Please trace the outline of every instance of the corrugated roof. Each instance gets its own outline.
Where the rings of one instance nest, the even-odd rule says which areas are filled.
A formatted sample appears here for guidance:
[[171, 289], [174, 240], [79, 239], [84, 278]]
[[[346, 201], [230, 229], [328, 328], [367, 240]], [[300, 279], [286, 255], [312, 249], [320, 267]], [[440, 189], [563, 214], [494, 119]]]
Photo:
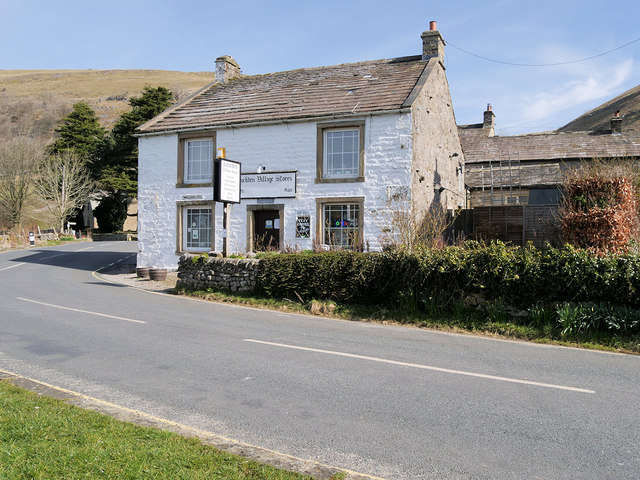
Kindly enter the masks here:
[[600, 132], [548, 132], [510, 136], [498, 136], [488, 137], [481, 124], [458, 126], [458, 129], [466, 163], [475, 163], [492, 161], [525, 160], [555, 160], [572, 159], [640, 157], [640, 132], [632, 130], [624, 131], [620, 134], [615, 134]]
[[147, 133], [242, 124], [249, 123], [319, 117], [330, 115], [343, 116], [401, 109], [421, 76], [427, 64], [418, 56], [390, 59], [294, 70], [276, 73], [236, 78], [224, 84], [216, 83], [209, 86], [200, 93], [181, 105], [167, 111], [141, 127], [138, 132]]

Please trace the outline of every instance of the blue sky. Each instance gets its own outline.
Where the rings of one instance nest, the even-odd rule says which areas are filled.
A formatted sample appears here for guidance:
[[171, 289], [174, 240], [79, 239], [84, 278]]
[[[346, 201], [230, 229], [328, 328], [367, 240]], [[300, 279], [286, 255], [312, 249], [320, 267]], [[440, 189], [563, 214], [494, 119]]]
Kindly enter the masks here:
[[156, 69], [190, 71], [212, 70], [216, 56], [230, 54], [238, 61], [244, 74], [258, 74], [299, 68], [419, 54], [421, 50], [420, 32], [428, 29], [429, 21], [435, 20], [446, 42], [447, 73], [458, 124], [479, 123], [487, 103], [493, 104], [498, 133], [504, 135], [555, 129], [607, 100], [640, 83], [640, 41], [589, 61], [548, 67], [520, 67], [487, 61], [462, 52], [459, 48], [492, 59], [510, 63], [543, 64], [565, 62], [600, 54], [640, 38], [640, 4], [635, 0], [599, 1], [583, 0], [493, 1], [369, 0], [279, 1], [127, 0], [0, 0], [0, 69]]

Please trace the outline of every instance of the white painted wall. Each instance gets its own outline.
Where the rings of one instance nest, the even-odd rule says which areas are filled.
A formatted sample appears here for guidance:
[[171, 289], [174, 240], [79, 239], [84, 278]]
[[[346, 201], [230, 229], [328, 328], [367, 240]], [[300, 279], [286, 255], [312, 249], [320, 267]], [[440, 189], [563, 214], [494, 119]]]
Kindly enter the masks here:
[[[410, 113], [365, 117], [365, 181], [352, 183], [315, 183], [317, 126], [315, 122], [223, 129], [217, 131], [217, 148], [226, 147], [226, 158], [242, 162], [242, 172], [254, 173], [260, 164], [266, 166], [266, 171], [286, 171], [297, 170], [297, 198], [276, 198], [275, 203], [285, 205], [284, 221], [281, 226], [285, 232], [285, 245], [310, 250], [315, 235], [316, 215], [316, 198], [337, 197], [364, 197], [364, 242], [373, 250], [378, 250], [383, 227], [388, 223], [388, 187], [407, 187], [411, 186], [412, 125]], [[139, 138], [139, 212], [138, 235], [139, 241], [138, 266], [150, 266], [176, 268], [179, 255], [176, 251], [177, 208], [176, 202], [182, 200], [183, 195], [202, 195], [209, 201], [212, 197], [211, 188], [176, 188], [178, 136], [174, 134]], [[247, 222], [247, 205], [257, 205], [255, 198], [233, 205], [231, 220], [230, 243], [232, 251], [246, 252]], [[295, 239], [295, 215], [302, 210], [311, 214], [311, 239]], [[217, 204], [215, 217], [216, 229], [215, 242], [216, 250], [222, 251], [222, 207]]]

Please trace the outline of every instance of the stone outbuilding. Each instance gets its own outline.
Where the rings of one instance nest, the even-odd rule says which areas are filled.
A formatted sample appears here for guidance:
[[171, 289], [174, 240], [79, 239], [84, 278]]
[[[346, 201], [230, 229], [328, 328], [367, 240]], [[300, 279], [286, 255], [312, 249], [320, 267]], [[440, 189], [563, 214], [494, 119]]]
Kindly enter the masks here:
[[560, 187], [567, 169], [572, 169], [595, 159], [603, 161], [637, 161], [640, 157], [640, 131], [623, 128], [623, 117], [616, 113], [610, 120], [610, 128], [590, 131], [555, 131], [506, 136], [495, 135], [495, 115], [489, 104], [483, 116], [483, 123], [459, 126], [460, 139], [465, 156], [465, 179], [469, 192], [469, 207], [508, 205], [557, 205], [561, 195]]

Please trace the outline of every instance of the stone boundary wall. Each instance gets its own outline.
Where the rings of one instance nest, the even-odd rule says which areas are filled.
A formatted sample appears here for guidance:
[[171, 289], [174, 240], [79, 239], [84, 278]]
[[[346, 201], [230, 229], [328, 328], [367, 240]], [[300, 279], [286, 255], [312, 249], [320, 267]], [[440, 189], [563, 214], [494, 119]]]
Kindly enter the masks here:
[[137, 241], [137, 234], [133, 233], [111, 233], [107, 234], [93, 233], [91, 237], [93, 241]]
[[210, 288], [235, 292], [246, 292], [255, 290], [258, 269], [260, 260], [254, 259], [231, 259], [185, 254], [180, 257], [178, 264], [178, 281], [176, 287], [185, 287], [199, 289]]

